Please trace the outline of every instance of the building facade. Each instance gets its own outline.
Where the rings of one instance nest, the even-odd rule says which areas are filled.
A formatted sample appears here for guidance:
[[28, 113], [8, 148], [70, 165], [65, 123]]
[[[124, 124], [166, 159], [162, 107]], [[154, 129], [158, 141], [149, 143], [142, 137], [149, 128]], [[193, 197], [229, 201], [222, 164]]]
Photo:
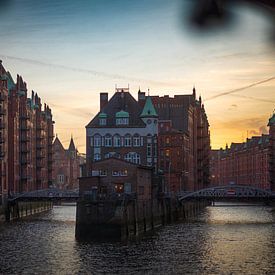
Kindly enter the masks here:
[[209, 125], [205, 110], [200, 97], [198, 101], [196, 98], [196, 91], [193, 87], [193, 93], [189, 95], [175, 95], [174, 97], [166, 96], [161, 97], [157, 96], [152, 96], [152, 100], [159, 118], [159, 168], [164, 171], [165, 176], [170, 187], [170, 191], [192, 191], [201, 189], [209, 186], [209, 166], [210, 144], [210, 138]]
[[150, 98], [141, 97], [140, 100], [144, 101], [144, 107], [134, 99], [127, 88], [123, 89], [117, 89], [112, 98], [108, 102], [108, 93], [100, 93], [100, 111], [86, 127], [86, 139], [87, 171], [89, 177], [93, 169], [91, 165], [97, 161], [112, 157], [119, 158], [137, 164], [153, 167], [157, 170], [157, 145], [158, 123], [158, 116]]
[[161, 97], [157, 96], [146, 96], [144, 92], [138, 91], [138, 100], [135, 100], [129, 92], [129, 89], [117, 89], [112, 98], [108, 101], [108, 93], [100, 93], [100, 111], [86, 127], [87, 159], [87, 175], [90, 176], [93, 169], [93, 165], [98, 161], [112, 157], [119, 158], [137, 164], [145, 166], [154, 167], [154, 174], [163, 173], [166, 180], [166, 192], [192, 191], [205, 187], [209, 185], [209, 157], [210, 149], [209, 126], [206, 114], [201, 99], [197, 100], [195, 88], [192, 95], [176, 96], [172, 98], [168, 96]]
[[254, 186], [263, 189], [270, 190], [275, 190], [274, 185], [275, 178], [274, 173], [274, 164], [275, 148], [274, 144], [275, 132], [275, 114], [270, 119], [268, 124], [269, 128], [269, 135], [254, 136], [246, 140], [246, 142], [240, 143], [232, 143], [230, 147], [226, 146], [226, 149], [214, 150], [211, 151], [211, 159], [210, 163], [211, 169], [210, 171], [211, 175], [211, 185], [213, 186], [233, 184], [246, 185]]
[[0, 96], [1, 100], [0, 105], [0, 137], [1, 143], [0, 147], [1, 155], [1, 191], [2, 197], [12, 194], [47, 188], [52, 184], [52, 146], [54, 127], [51, 110], [46, 104], [42, 106], [40, 97], [32, 91], [31, 96], [27, 96], [27, 85], [21, 76], [17, 75], [16, 82], [12, 79], [11, 73], [7, 72], [0, 61]]
[[86, 192], [91, 193], [93, 190], [96, 195], [102, 198], [106, 198], [113, 195], [127, 194], [129, 195], [136, 194], [138, 200], [150, 200], [152, 195], [152, 182], [153, 168], [148, 166], [143, 166], [136, 164], [123, 160], [111, 157], [111, 158], [106, 159], [98, 161], [93, 164], [93, 169], [92, 173], [90, 177], [86, 177], [80, 178], [80, 195], [82, 195]]
[[78, 178], [82, 176], [81, 172], [80, 167], [85, 161], [84, 157], [79, 154], [76, 148], [72, 137], [70, 143], [68, 149], [64, 149], [64, 148], [57, 135], [53, 144], [53, 177], [52, 175], [53, 182], [53, 186], [54, 186], [60, 189], [75, 189], [79, 187], [79, 182]]

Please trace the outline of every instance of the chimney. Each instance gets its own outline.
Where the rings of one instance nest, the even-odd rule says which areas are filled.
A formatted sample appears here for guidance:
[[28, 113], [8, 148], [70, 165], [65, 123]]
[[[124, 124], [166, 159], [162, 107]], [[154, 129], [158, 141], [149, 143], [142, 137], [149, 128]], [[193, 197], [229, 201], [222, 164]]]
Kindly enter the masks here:
[[139, 88], [138, 95], [138, 103], [142, 108], [144, 106], [146, 98], [145, 93], [146, 92], [141, 92]]
[[108, 93], [100, 93], [100, 110], [101, 112], [103, 108], [107, 105], [108, 101]]

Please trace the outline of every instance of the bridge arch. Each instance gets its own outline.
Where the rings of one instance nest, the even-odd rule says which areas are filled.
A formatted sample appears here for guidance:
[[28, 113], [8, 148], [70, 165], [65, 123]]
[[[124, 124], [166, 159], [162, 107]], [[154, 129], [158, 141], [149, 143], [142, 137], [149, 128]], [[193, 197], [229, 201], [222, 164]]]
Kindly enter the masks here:
[[178, 197], [179, 201], [183, 201], [193, 199], [218, 199], [216, 198], [223, 199], [230, 199], [234, 198], [238, 199], [245, 198], [256, 199], [260, 199], [275, 198], [275, 194], [267, 190], [251, 186], [243, 185], [224, 185], [226, 186], [221, 186], [211, 187], [203, 189], [193, 192], [182, 194]]

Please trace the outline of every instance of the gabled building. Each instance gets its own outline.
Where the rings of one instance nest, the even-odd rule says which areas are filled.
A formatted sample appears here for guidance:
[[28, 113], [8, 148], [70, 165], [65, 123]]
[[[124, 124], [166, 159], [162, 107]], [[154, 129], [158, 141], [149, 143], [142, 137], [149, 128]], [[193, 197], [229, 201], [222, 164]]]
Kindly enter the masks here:
[[31, 97], [28, 97], [27, 90], [27, 85], [21, 76], [17, 75], [16, 82], [13, 79], [10, 73], [5, 70], [0, 60], [0, 141], [1, 183], [1, 191], [2, 197], [6, 197], [8, 194], [12, 194], [40, 189], [44, 189], [51, 185], [52, 163], [52, 151], [53, 129], [54, 122], [52, 119], [51, 109], [45, 103], [42, 109], [41, 99], [36, 93], [32, 92]]
[[157, 168], [157, 145], [158, 123], [158, 116], [152, 102], [150, 97], [145, 98], [145, 93], [139, 93], [139, 101], [135, 100], [127, 88], [117, 89], [112, 98], [108, 101], [108, 93], [100, 93], [100, 110], [98, 113], [86, 127], [87, 173], [89, 177], [93, 169], [92, 166], [95, 162], [112, 157], [119, 158], [126, 161], [146, 166]]
[[65, 149], [57, 136], [56, 137], [53, 144], [53, 176], [52, 174], [53, 182], [53, 186], [62, 189], [73, 189], [78, 188], [78, 179], [81, 175], [80, 171], [80, 167], [85, 161], [83, 157], [78, 152], [76, 148], [72, 137], [70, 143], [68, 149]]
[[263, 189], [270, 190], [275, 190], [275, 173], [274, 175], [275, 167], [274, 161], [275, 153], [275, 115], [273, 114], [268, 123], [269, 129], [269, 134], [264, 134], [260, 136], [253, 136], [245, 141], [247, 142], [237, 143], [231, 143], [230, 147], [226, 146], [226, 149], [214, 150], [211, 151], [211, 184], [212, 186], [233, 184], [254, 186]]
[[209, 157], [210, 147], [209, 126], [206, 114], [201, 99], [197, 100], [195, 88], [192, 95], [186, 95], [170, 97], [146, 96], [144, 92], [138, 91], [138, 100], [135, 100], [129, 92], [129, 89], [117, 89], [112, 98], [108, 101], [108, 93], [100, 93], [100, 111], [86, 127], [87, 172], [87, 176], [91, 176], [91, 173], [96, 162], [112, 157], [120, 159], [145, 166], [153, 167], [155, 174], [163, 173], [165, 178], [167, 192], [190, 191], [200, 189], [209, 185]]

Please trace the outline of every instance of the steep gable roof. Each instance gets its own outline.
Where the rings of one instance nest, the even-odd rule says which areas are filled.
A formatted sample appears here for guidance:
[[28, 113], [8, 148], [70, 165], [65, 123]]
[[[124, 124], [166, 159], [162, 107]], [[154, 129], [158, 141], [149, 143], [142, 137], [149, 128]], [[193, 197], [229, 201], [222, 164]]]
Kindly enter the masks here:
[[72, 136], [70, 142], [69, 146], [68, 151], [76, 151], [76, 149]]
[[53, 143], [53, 147], [56, 148], [60, 149], [64, 151], [66, 150], [64, 148], [58, 137], [57, 135]]
[[[110, 127], [117, 127], [115, 117], [117, 112], [119, 112], [122, 110], [129, 113], [129, 124], [126, 126], [119, 126], [122, 127], [145, 127], [145, 124], [139, 116], [141, 115], [142, 109], [132, 95], [128, 92], [122, 92], [116, 92], [113, 96], [100, 112], [92, 119], [86, 127], [86, 128], [105, 127], [103, 128]], [[99, 119], [100, 113], [105, 113], [107, 116], [106, 122], [108, 122], [103, 126], [99, 125]]]
[[141, 117], [157, 117], [158, 115], [153, 104], [150, 96], [149, 95], [146, 99], [146, 101], [144, 107], [140, 116]]

